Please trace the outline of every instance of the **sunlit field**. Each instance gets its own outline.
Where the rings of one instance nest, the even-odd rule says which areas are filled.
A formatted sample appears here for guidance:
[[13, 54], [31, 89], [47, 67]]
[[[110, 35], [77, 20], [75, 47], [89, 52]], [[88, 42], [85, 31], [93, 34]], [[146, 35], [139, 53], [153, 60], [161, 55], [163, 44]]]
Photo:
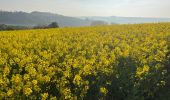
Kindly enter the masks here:
[[170, 59], [170, 23], [158, 23], [156, 24], [144, 24], [124, 25], [102, 26], [89, 27], [71, 28], [45, 29], [13, 31], [1, 31], [0, 34], [0, 99], [12, 99], [16, 100], [23, 99], [40, 99], [44, 100], [48, 99], [57, 100], [55, 99], [64, 100], [66, 99], [71, 100], [94, 100], [98, 99], [103, 100], [166, 100], [170, 99], [169, 95], [169, 87]]

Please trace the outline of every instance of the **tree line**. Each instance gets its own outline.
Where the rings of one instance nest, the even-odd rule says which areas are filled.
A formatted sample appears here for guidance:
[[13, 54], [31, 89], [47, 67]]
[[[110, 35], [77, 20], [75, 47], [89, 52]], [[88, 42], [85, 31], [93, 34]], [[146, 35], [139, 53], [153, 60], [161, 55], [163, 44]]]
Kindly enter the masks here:
[[29, 26], [18, 26], [12, 25], [0, 24], [0, 31], [11, 30], [18, 30], [31, 29], [41, 29], [54, 28], [59, 28], [59, 26], [57, 22], [53, 22], [48, 25], [43, 25], [31, 26], [33, 27]]

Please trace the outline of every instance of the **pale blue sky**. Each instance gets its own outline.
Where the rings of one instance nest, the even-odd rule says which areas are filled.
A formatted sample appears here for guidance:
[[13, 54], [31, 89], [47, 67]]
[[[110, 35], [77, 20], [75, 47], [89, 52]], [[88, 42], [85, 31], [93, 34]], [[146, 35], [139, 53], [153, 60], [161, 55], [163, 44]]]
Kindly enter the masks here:
[[14, 11], [27, 11], [25, 12], [38, 11], [49, 12], [56, 13], [68, 16], [120, 16], [139, 17], [169, 17], [170, 19], [170, 0], [0, 0], [0, 8], [1, 10]]

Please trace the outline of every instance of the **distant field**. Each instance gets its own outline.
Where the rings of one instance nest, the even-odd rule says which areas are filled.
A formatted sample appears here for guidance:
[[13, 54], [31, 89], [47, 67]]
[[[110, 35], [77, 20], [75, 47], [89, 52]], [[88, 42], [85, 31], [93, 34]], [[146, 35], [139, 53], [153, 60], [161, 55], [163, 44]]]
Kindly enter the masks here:
[[169, 87], [170, 59], [170, 23], [160, 23], [156, 24], [147, 24], [125, 25], [101, 26], [92, 27], [70, 28], [47, 29], [33, 30], [9, 31], [1, 31], [0, 34], [0, 99], [13, 99], [17, 100], [22, 99], [50, 99], [57, 100], [55, 99], [64, 100], [66, 99], [71, 100], [99, 100], [163, 100], [170, 100], [169, 93]]

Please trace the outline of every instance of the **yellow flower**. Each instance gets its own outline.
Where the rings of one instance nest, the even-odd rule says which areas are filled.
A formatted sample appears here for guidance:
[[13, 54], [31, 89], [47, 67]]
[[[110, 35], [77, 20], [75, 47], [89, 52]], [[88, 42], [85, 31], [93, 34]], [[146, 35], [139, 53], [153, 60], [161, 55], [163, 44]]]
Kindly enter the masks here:
[[17, 86], [16, 89], [17, 93], [18, 91], [19, 93], [22, 88], [19, 86]]
[[50, 100], [57, 100], [57, 98], [56, 97], [52, 97], [51, 95]]
[[106, 94], [107, 94], [108, 90], [104, 87], [101, 87], [100, 90], [101, 93]]
[[142, 79], [141, 75], [146, 74], [149, 72], [149, 66], [145, 65], [143, 68], [139, 67], [138, 67], [136, 72], [136, 76], [140, 77]]
[[8, 89], [7, 96], [12, 96], [13, 92], [13, 90], [11, 88], [9, 91]]
[[143, 68], [143, 72], [148, 72], [149, 70], [149, 66], [146, 66], [146, 64]]
[[32, 83], [35, 85], [37, 85], [38, 81], [37, 83], [37, 80], [33, 80]]
[[91, 74], [91, 71], [92, 69], [90, 65], [86, 65], [86, 67], [85, 65], [83, 69], [86, 74]]
[[24, 74], [24, 80], [29, 80], [30, 76], [28, 74]]
[[32, 92], [31, 88], [25, 88], [24, 90], [24, 94], [27, 96], [31, 94]]
[[75, 75], [74, 80], [73, 82], [78, 85], [80, 85], [81, 81], [81, 76], [79, 75]]
[[10, 72], [10, 68], [6, 66], [4, 69], [4, 73], [7, 74]]
[[127, 50], [126, 49], [123, 53], [124, 56], [128, 56], [129, 55], [129, 51]]
[[19, 74], [15, 74], [17, 75], [12, 77], [12, 81], [16, 84], [18, 84], [21, 80], [20, 75]]
[[46, 82], [50, 82], [50, 77], [48, 76], [44, 76], [44, 81]]
[[46, 100], [48, 97], [48, 93], [44, 93], [40, 96], [42, 96], [42, 100]]

